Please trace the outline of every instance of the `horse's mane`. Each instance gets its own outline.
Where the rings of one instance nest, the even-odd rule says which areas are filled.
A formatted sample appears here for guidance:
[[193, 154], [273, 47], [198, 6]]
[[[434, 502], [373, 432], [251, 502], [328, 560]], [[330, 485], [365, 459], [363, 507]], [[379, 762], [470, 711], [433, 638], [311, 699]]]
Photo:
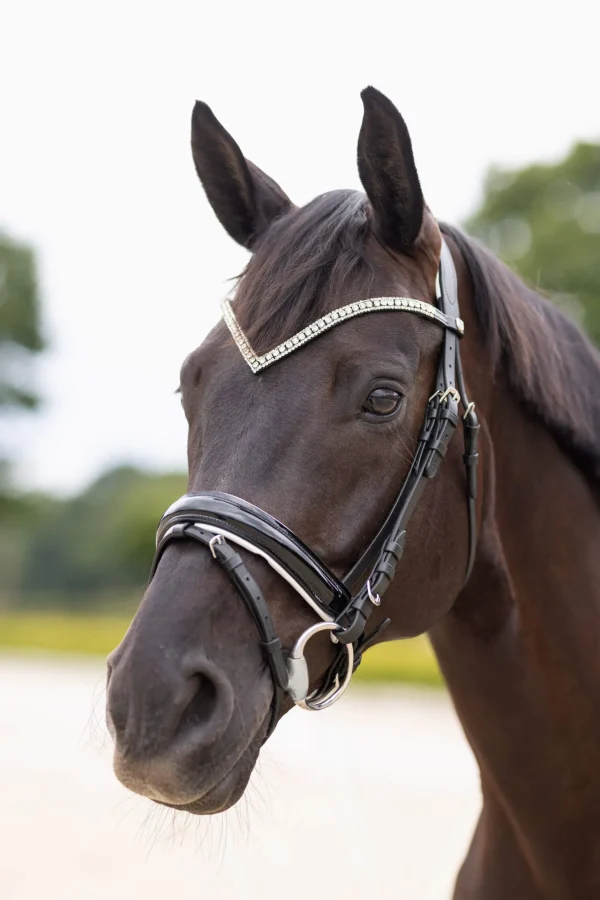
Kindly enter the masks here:
[[512, 388], [525, 408], [542, 422], [560, 446], [588, 476], [600, 480], [600, 354], [575, 323], [565, 315], [550, 301], [524, 284], [510, 269], [476, 241], [449, 225], [441, 224], [442, 232], [451, 238], [460, 250], [472, 280], [475, 310], [488, 351], [493, 373], [503, 370]]
[[[541, 421], [562, 448], [587, 475], [600, 480], [600, 355], [578, 327], [553, 304], [525, 285], [512, 271], [478, 243], [455, 228], [442, 223], [441, 230], [454, 242], [462, 255], [472, 281], [475, 309], [491, 363], [492, 377], [503, 371], [520, 402], [534, 416]], [[261, 353], [298, 331], [330, 309], [331, 297], [345, 296], [347, 302], [367, 296], [374, 274], [363, 249], [369, 229], [368, 206], [365, 195], [355, 191], [335, 191], [321, 195], [301, 209], [295, 209], [275, 222], [260, 241], [236, 288], [236, 313], [254, 348]]]

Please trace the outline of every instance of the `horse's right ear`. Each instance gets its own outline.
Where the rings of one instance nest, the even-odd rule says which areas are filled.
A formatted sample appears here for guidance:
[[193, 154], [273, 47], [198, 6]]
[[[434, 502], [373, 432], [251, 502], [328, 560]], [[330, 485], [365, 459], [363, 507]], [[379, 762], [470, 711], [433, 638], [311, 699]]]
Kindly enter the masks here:
[[245, 158], [236, 142], [217, 120], [209, 106], [197, 100], [192, 115], [191, 146], [195, 167], [208, 199], [219, 220], [230, 236], [243, 246], [249, 249], [274, 220], [287, 212], [292, 206], [291, 201], [278, 185], [256, 166]]

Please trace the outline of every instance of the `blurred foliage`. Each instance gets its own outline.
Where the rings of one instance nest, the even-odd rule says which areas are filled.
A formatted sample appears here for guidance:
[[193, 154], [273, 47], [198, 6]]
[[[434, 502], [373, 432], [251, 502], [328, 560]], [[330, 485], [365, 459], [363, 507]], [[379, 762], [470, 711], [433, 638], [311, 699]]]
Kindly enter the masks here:
[[15, 241], [4, 234], [0, 234], [0, 408], [15, 407], [34, 407], [38, 399], [28, 384], [29, 365], [32, 355], [41, 351], [44, 346], [41, 331], [37, 273], [34, 255], [31, 248]]
[[[31, 385], [32, 360], [44, 347], [41, 331], [38, 284], [35, 257], [31, 248], [16, 241], [0, 232], [0, 419], [7, 421], [16, 411], [33, 409], [38, 403], [38, 397]], [[19, 519], [30, 511], [23, 506], [21, 498], [10, 489], [7, 449], [0, 443], [0, 521]]]
[[470, 233], [479, 238], [516, 271], [533, 287], [544, 291], [569, 314], [583, 325], [593, 340], [600, 345], [600, 144], [578, 143], [566, 158], [556, 164], [536, 164], [514, 171], [491, 169], [484, 184], [484, 199], [478, 211], [465, 225]]
[[[0, 614], [0, 648], [25, 649], [88, 654], [108, 655], [118, 644], [129, 626], [130, 618], [95, 615], [79, 615], [64, 613], [12, 612]], [[430, 644], [424, 636], [415, 639], [382, 644], [367, 651], [355, 677], [357, 682], [376, 683], [391, 683], [398, 682], [437, 686], [443, 684], [440, 672]]]
[[102, 604], [102, 598], [127, 589], [141, 589], [147, 580], [152, 559], [156, 527], [164, 509], [186, 490], [186, 477], [178, 474], [154, 475], [129, 467], [120, 467], [103, 475], [79, 496], [65, 500], [47, 497], [30, 497], [24, 502], [31, 512], [16, 529], [7, 523], [0, 530], [0, 593], [4, 598], [3, 605], [44, 606], [60, 605], [75, 608]]

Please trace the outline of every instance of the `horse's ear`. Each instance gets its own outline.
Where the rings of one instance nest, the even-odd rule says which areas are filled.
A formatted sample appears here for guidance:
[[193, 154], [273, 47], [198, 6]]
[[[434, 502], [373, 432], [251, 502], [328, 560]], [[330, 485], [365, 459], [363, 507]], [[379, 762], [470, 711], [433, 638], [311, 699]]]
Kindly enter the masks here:
[[251, 248], [256, 239], [266, 230], [273, 220], [287, 212], [292, 206], [291, 201], [278, 185], [256, 166], [245, 158], [236, 142], [217, 120], [209, 106], [197, 100], [192, 115], [191, 143], [194, 164], [209, 201], [220, 222], [232, 238], [247, 248]]
[[358, 167], [360, 178], [372, 206], [375, 232], [385, 245], [400, 252], [409, 248], [415, 241], [420, 232], [424, 213], [424, 200], [414, 160], [408, 129], [401, 115], [389, 99], [372, 87], [368, 87], [361, 92], [364, 108], [364, 114], [358, 141]]

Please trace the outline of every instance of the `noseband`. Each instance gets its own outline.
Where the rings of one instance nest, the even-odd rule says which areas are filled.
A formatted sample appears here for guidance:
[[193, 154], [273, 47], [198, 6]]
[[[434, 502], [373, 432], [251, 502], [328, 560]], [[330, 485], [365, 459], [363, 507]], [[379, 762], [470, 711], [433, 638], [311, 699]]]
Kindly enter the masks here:
[[[459, 340], [465, 329], [459, 313], [456, 271], [448, 248], [444, 241], [436, 286], [437, 306], [408, 298], [378, 298], [352, 303], [327, 315], [263, 356], [256, 356], [227, 302], [222, 306], [225, 321], [249, 367], [255, 374], [342, 321], [360, 314], [393, 309], [411, 312], [437, 322], [445, 330], [434, 392], [427, 402], [424, 420], [408, 474], [387, 517], [373, 540], [345, 577], [340, 579], [281, 522], [243, 499], [223, 493], [210, 491], [181, 497], [165, 513], [158, 527], [156, 551], [151, 571], [152, 579], [166, 545], [177, 539], [194, 540], [204, 545], [233, 582], [254, 620], [274, 684], [271, 718], [265, 741], [274, 729], [285, 693], [301, 708], [320, 711], [335, 702], [347, 687], [365, 651], [391, 621], [387, 617], [367, 635], [366, 624], [392, 580], [404, 548], [407, 524], [429, 479], [435, 478], [452, 436], [462, 417], [469, 535], [465, 581], [469, 578], [475, 558], [476, 532], [477, 439], [479, 427], [473, 404], [468, 402], [462, 373]], [[283, 650], [262, 592], [233, 545], [264, 559], [303, 599], [322, 620], [303, 632], [289, 652]], [[309, 692], [309, 673], [304, 651], [312, 636], [327, 630], [338, 650], [318, 689]], [[464, 410], [459, 416], [459, 402]]]

